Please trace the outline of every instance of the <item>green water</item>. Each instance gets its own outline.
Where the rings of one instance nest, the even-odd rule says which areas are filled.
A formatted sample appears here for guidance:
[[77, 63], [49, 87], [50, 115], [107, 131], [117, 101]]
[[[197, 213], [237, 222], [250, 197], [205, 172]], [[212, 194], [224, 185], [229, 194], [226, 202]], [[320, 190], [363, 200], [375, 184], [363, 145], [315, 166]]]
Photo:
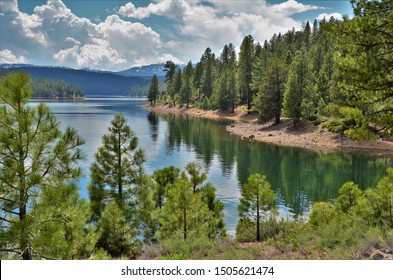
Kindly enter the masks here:
[[81, 164], [87, 176], [80, 181], [82, 197], [87, 197], [86, 188], [89, 178], [88, 168], [93, 159], [93, 154], [101, 144], [101, 138], [106, 132], [114, 113], [122, 113], [128, 118], [128, 122], [138, 138], [140, 147], [145, 150], [147, 161], [145, 165], [146, 172], [150, 174], [156, 169], [171, 165], [182, 168], [190, 161], [198, 161], [203, 167], [208, 176], [208, 181], [217, 188], [217, 197], [225, 203], [225, 221], [229, 232], [233, 232], [238, 219], [237, 207], [240, 196], [239, 188], [247, 179], [248, 175], [258, 172], [265, 174], [277, 195], [281, 215], [289, 217], [301, 217], [308, 213], [314, 201], [334, 200], [338, 194], [338, 190], [344, 182], [352, 180], [363, 188], [374, 186], [384, 175], [387, 167], [393, 166], [393, 157], [374, 156], [366, 153], [345, 152], [326, 153], [297, 148], [290, 148], [246, 141], [231, 135], [224, 128], [228, 123], [184, 116], [159, 116], [140, 107], [146, 101], [126, 99], [87, 99], [83, 101], [71, 102], [48, 102], [63, 127], [74, 126], [87, 143], [83, 147], [87, 160]]

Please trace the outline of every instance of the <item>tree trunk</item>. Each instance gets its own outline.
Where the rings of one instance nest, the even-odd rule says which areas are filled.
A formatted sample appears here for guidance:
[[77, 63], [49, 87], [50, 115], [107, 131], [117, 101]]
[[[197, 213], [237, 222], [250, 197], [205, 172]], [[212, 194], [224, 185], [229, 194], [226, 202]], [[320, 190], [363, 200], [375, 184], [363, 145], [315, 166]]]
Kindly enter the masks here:
[[119, 205], [123, 206], [122, 205], [123, 200], [122, 189], [122, 177], [120, 173], [121, 173], [121, 159], [122, 161], [121, 154], [121, 136], [119, 131], [118, 138], [118, 169], [119, 167], [118, 173], [119, 171], [118, 178], [118, 185], [119, 201]]
[[183, 224], [184, 222], [183, 226], [184, 240], [188, 239], [187, 238], [187, 221], [186, 208], [183, 208]]
[[256, 204], [257, 208], [257, 242], [261, 241], [260, 240], [260, 220], [259, 205], [259, 193], [257, 193], [257, 206]]
[[25, 201], [27, 200], [26, 195], [24, 189], [20, 190], [20, 202], [21, 202], [19, 210], [19, 214], [20, 226], [21, 226], [20, 231], [20, 248], [22, 252], [22, 259], [25, 260], [30, 260], [32, 259], [31, 254], [29, 240], [27, 229], [26, 213], [27, 213], [26, 205]]

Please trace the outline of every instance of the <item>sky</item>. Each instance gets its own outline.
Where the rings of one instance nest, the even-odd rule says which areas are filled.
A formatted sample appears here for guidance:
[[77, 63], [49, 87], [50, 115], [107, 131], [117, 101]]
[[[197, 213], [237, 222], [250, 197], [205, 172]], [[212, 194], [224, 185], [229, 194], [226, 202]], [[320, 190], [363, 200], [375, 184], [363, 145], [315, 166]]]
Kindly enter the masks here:
[[219, 55], [224, 45], [231, 43], [238, 47], [246, 35], [252, 35], [256, 43], [268, 40], [276, 33], [284, 33], [293, 28], [300, 30], [307, 20], [313, 23], [315, 19], [335, 17], [340, 18], [344, 15], [352, 17], [352, 8], [349, 0], [327, 0], [323, 1], [299, 0], [161, 0], [150, 1], [144, 0], [133, 1], [101, 0], [0, 0], [0, 63], [23, 63], [46, 66], [58, 66], [116, 71], [127, 69], [131, 67], [159, 63], [171, 60], [177, 63], [197, 62], [206, 48], [210, 47], [215, 54]]

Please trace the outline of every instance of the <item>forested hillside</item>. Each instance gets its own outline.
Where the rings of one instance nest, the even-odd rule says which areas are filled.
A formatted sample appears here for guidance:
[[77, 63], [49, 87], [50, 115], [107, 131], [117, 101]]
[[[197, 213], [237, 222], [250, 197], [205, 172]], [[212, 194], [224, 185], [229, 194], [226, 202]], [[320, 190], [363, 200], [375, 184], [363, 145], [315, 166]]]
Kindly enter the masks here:
[[6, 71], [13, 72], [22, 72], [31, 76], [31, 78], [40, 78], [54, 80], [61, 80], [78, 87], [84, 92], [86, 96], [99, 96], [103, 97], [124, 96], [131, 91], [135, 86], [146, 87], [149, 83], [149, 79], [141, 77], [126, 77], [113, 73], [92, 71], [88, 70], [79, 70], [66, 68], [52, 67], [26, 66], [21, 65], [17, 67], [7, 67]]
[[56, 99], [69, 99], [80, 98], [84, 97], [84, 92], [78, 87], [72, 85], [60, 80], [56, 81], [45, 79], [37, 79], [31, 79], [30, 84], [33, 92], [32, 96], [33, 98]]
[[262, 43], [255, 42], [251, 35], [245, 36], [237, 56], [234, 45], [230, 43], [224, 46], [221, 54], [217, 57], [208, 47], [195, 67], [190, 63], [182, 70], [169, 60], [165, 65], [167, 89], [165, 94], [153, 98], [170, 105], [178, 105], [193, 106], [204, 109], [220, 109], [232, 112], [237, 105], [244, 105], [249, 112], [258, 110], [260, 122], [274, 118], [276, 124], [280, 122], [281, 116], [292, 118], [295, 126], [301, 118], [308, 118], [336, 133], [344, 133], [353, 138], [360, 140], [375, 139], [382, 135], [393, 133], [393, 76], [391, 66], [393, 62], [392, 51], [392, 20], [391, 15], [392, 1], [358, 1], [354, 10], [356, 17], [352, 19], [345, 18], [341, 22], [332, 18], [311, 24], [307, 21], [301, 30], [292, 29], [284, 34], [279, 33]]

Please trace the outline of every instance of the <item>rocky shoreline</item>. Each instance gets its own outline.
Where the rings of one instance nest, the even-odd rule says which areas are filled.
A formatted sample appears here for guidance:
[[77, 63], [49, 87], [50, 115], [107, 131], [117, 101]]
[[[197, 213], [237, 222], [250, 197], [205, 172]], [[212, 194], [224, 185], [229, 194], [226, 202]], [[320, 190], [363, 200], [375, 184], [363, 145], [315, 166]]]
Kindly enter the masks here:
[[360, 151], [372, 154], [385, 155], [393, 155], [393, 139], [381, 139], [374, 141], [357, 142], [343, 135], [335, 134], [324, 129], [319, 125], [314, 125], [312, 121], [303, 120], [294, 128], [291, 119], [283, 119], [279, 125], [273, 125], [273, 122], [267, 122], [262, 124], [258, 123], [256, 114], [246, 114], [242, 108], [238, 107], [233, 114], [228, 113], [217, 110], [203, 110], [195, 108], [175, 107], [170, 107], [166, 105], [158, 105], [156, 106], [144, 105], [147, 110], [161, 114], [168, 114], [196, 116], [211, 119], [224, 119], [231, 120], [232, 124], [227, 126], [226, 129], [229, 133], [239, 136], [243, 139], [268, 143], [282, 146], [299, 147], [322, 151], [335, 151], [339, 150], [354, 151]]

